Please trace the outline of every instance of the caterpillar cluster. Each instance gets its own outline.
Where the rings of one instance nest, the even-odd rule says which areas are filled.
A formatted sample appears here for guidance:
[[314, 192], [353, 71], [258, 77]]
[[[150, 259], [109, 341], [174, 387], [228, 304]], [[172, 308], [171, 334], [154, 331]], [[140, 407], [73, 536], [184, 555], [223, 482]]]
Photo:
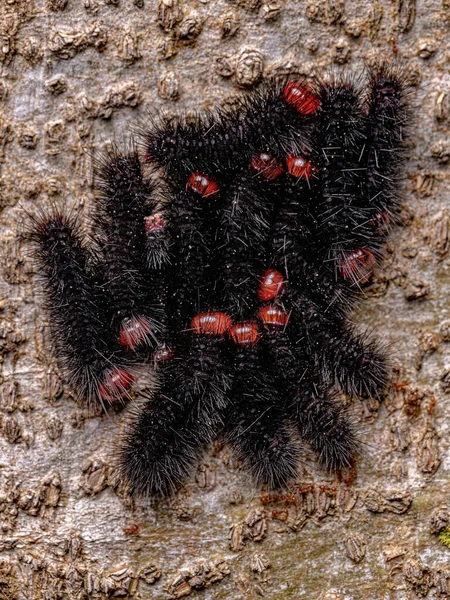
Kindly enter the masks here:
[[[308, 443], [329, 470], [349, 465], [359, 445], [353, 424], [335, 397], [337, 389], [353, 396], [376, 396], [388, 382], [387, 359], [379, 342], [355, 331], [349, 319], [362, 285], [370, 278], [391, 227], [397, 221], [404, 152], [405, 128], [409, 121], [408, 92], [404, 74], [397, 66], [383, 65], [369, 71], [365, 87], [346, 77], [321, 80], [269, 82], [238, 100], [232, 107], [190, 118], [162, 119], [145, 132], [145, 156], [134, 147], [121, 154], [117, 148], [104, 157], [100, 169], [96, 211], [89, 238], [83, 237], [76, 217], [55, 211], [35, 218], [32, 233], [39, 260], [56, 353], [71, 386], [91, 402], [111, 403], [128, 400], [142, 364], [157, 372], [157, 383], [151, 398], [131, 403], [130, 418], [123, 434], [118, 462], [121, 477], [139, 494], [170, 493], [179, 487], [192, 470], [204, 445], [221, 434], [251, 471], [256, 481], [278, 488], [296, 477], [301, 441]], [[164, 184], [144, 175], [144, 167], [157, 171]], [[167, 197], [161, 203], [161, 185]]]

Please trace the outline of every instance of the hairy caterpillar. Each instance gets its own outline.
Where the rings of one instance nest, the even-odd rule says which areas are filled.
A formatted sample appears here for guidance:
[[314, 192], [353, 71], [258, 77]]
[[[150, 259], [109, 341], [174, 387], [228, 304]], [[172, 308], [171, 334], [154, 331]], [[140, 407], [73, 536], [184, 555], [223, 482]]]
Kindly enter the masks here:
[[119, 461], [120, 475], [138, 492], [150, 494], [173, 492], [192, 470], [203, 445], [221, 434], [249, 467], [257, 481], [280, 487], [296, 476], [300, 438], [309, 443], [328, 469], [349, 465], [359, 443], [350, 418], [335, 399], [336, 386], [349, 395], [375, 395], [385, 387], [388, 377], [387, 359], [380, 343], [354, 331], [348, 316], [382, 252], [383, 243], [398, 214], [406, 127], [409, 121], [408, 89], [402, 69], [384, 64], [370, 71], [365, 89], [347, 77], [318, 81], [268, 82], [230, 108], [193, 118], [163, 119], [144, 132], [145, 164], [164, 176], [167, 199], [161, 206], [155, 201], [155, 183], [144, 176], [143, 160], [134, 148], [124, 153], [115, 150], [100, 164], [98, 209], [90, 232], [97, 244], [82, 241], [75, 218], [57, 213], [35, 219], [33, 235], [40, 261], [56, 348], [72, 386], [92, 401], [110, 402], [126, 400], [132, 392], [136, 364], [157, 368], [159, 381], [150, 399], [134, 401], [122, 440]]

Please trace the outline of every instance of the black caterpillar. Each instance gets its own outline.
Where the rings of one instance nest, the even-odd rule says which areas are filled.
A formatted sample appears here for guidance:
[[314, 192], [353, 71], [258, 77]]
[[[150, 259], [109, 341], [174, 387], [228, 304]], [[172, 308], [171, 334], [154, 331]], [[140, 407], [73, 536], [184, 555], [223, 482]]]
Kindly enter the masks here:
[[308, 442], [329, 470], [350, 465], [358, 446], [356, 432], [344, 408], [333, 397], [338, 388], [350, 395], [375, 395], [382, 391], [388, 380], [387, 359], [379, 343], [354, 331], [348, 316], [382, 252], [383, 243], [398, 215], [406, 129], [410, 119], [404, 72], [395, 66], [383, 65], [370, 71], [365, 91], [347, 78], [319, 81], [268, 82], [230, 108], [189, 119], [167, 119], [153, 124], [145, 134], [145, 164], [163, 174], [166, 201], [157, 203], [154, 183], [144, 175], [142, 159], [135, 147], [124, 153], [114, 150], [100, 164], [97, 208], [89, 241], [82, 241], [76, 217], [56, 212], [35, 219], [32, 233], [40, 263], [57, 355], [72, 387], [91, 402], [109, 403], [128, 400], [140, 365], [156, 368], [159, 381], [151, 399], [135, 401], [120, 447], [119, 475], [141, 494], [172, 493], [190, 473], [204, 445], [221, 434], [250, 469], [256, 480], [278, 488], [296, 477], [300, 438]]

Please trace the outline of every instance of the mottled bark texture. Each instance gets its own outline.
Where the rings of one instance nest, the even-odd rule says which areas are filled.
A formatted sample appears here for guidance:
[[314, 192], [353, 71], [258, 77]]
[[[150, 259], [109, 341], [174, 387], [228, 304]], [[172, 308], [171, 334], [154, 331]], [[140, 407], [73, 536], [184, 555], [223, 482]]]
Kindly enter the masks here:
[[[450, 465], [450, 348], [449, 169], [450, 78], [448, 72], [450, 37], [450, 3], [446, 0], [381, 0], [192, 0], [0, 0], [0, 203], [2, 226], [0, 269], [0, 598], [24, 600], [124, 597], [145, 599], [190, 597], [208, 599], [385, 600], [450, 597], [449, 543]], [[283, 496], [255, 488], [224, 446], [206, 452], [196, 475], [176, 497], [157, 502], [132, 499], [114, 480], [111, 458], [122, 414], [98, 415], [78, 404], [63, 385], [50, 349], [46, 319], [28, 246], [19, 237], [30, 212], [53, 205], [90, 214], [92, 198], [92, 157], [112, 139], [125, 144], [132, 127], [155, 113], [209, 107], [270, 75], [349, 68], [358, 76], [365, 62], [390, 56], [406, 62], [412, 78], [417, 117], [412, 133], [404, 189], [404, 225], [391, 238], [383, 267], [377, 271], [355, 318], [385, 340], [394, 356], [393, 381], [385, 402], [355, 401], [353, 408], [365, 442], [354, 470], [336, 479], [317, 469], [312, 455], [305, 455], [298, 485]]]

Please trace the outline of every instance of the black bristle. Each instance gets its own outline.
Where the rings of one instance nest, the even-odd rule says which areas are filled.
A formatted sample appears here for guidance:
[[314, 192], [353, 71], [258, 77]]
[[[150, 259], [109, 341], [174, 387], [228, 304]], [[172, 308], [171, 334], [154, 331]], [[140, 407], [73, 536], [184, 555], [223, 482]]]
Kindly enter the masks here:
[[284, 409], [303, 439], [308, 442], [324, 464], [330, 470], [349, 465], [357, 449], [356, 435], [349, 420], [340, 406], [332, 400], [326, 386], [320, 383], [321, 365], [317, 365], [310, 359], [303, 343], [297, 347], [290, 338], [288, 330], [275, 325], [266, 325], [267, 370], [272, 372], [278, 388], [282, 394]]
[[367, 118], [363, 112], [362, 95], [360, 89], [347, 80], [338, 80], [334, 82], [322, 84], [320, 92], [321, 104], [320, 118], [317, 129], [315, 153], [319, 171], [317, 182], [313, 187], [316, 197], [316, 205], [313, 211], [317, 221], [318, 230], [325, 244], [324, 249], [329, 259], [338, 262], [344, 253], [375, 243], [374, 229], [370, 227], [370, 222], [377, 212], [372, 208], [363, 204], [360, 199], [364, 194], [367, 169], [364, 161], [367, 136]]
[[172, 241], [172, 248], [171, 253], [173, 266], [169, 286], [168, 308], [171, 319], [170, 327], [176, 331], [187, 328], [192, 317], [197, 313], [208, 308], [209, 294], [205, 292], [208, 281], [206, 274], [210, 268], [212, 245], [210, 228], [216, 203], [220, 200], [215, 196], [206, 198], [194, 191], [184, 190], [174, 194], [172, 201], [167, 208], [168, 233]]
[[[379, 342], [374, 341], [366, 335], [358, 334], [347, 327], [333, 331], [328, 328], [325, 345], [327, 355], [323, 356], [317, 362], [326, 371], [331, 368], [331, 380], [340, 386], [345, 393], [356, 396], [373, 396], [383, 392], [388, 382], [389, 367], [385, 351]], [[330, 360], [331, 356], [334, 360], [332, 364]]]

